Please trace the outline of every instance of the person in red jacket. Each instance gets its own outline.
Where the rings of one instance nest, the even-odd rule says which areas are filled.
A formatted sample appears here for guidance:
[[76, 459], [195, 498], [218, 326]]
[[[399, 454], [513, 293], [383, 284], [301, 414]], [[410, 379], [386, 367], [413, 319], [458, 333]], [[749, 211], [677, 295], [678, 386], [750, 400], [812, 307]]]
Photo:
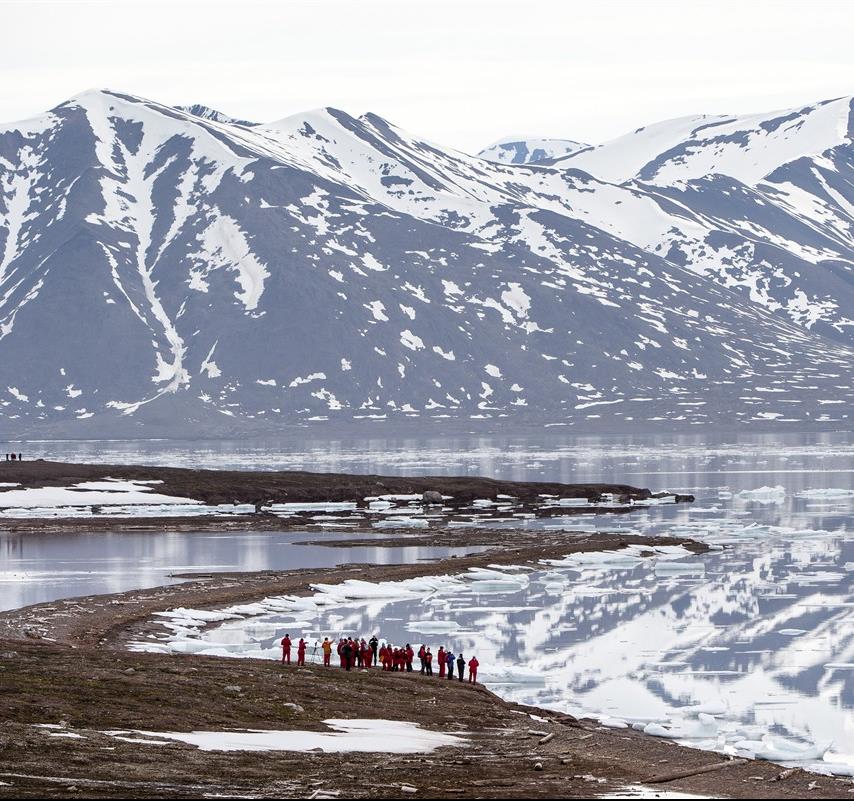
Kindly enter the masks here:
[[282, 651], [282, 664], [291, 664], [291, 642], [290, 638], [287, 633], [281, 641]]
[[387, 649], [385, 643], [379, 647], [378, 656], [379, 662], [381, 665], [383, 671], [387, 670]]
[[446, 653], [443, 646], [440, 647], [437, 653], [437, 657], [439, 669], [439, 678], [444, 678], [446, 669]]
[[373, 660], [373, 653], [370, 647], [363, 637], [361, 643], [362, 663], [363, 667], [368, 668], [372, 666]]
[[300, 638], [298, 645], [297, 652], [297, 666], [305, 666], [306, 644], [304, 638]]
[[412, 664], [414, 657], [415, 653], [410, 644], [407, 643], [404, 654], [405, 663], [407, 672], [412, 672]]
[[470, 659], [468, 663], [469, 671], [469, 683], [476, 683], [477, 677], [477, 672], [479, 664], [477, 658], [473, 656], [471, 660]]
[[425, 652], [424, 660], [426, 675], [431, 676], [433, 675], [432, 668], [432, 664], [433, 656], [429, 647], [428, 647]]
[[340, 638], [337, 647], [337, 653], [339, 656], [340, 663], [340, 667], [344, 668], [346, 667], [343, 649], [345, 641], [343, 638]]

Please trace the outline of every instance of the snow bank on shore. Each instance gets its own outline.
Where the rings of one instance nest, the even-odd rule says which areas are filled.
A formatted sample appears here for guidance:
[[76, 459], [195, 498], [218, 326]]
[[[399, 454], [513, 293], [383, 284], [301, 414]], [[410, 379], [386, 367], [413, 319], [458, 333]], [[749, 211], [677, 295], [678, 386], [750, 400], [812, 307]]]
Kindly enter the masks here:
[[0, 509], [52, 509], [58, 507], [90, 507], [94, 505], [137, 505], [170, 504], [198, 505], [202, 502], [193, 499], [160, 494], [152, 491], [152, 485], [162, 483], [158, 481], [127, 481], [116, 479], [80, 482], [70, 487], [45, 487], [18, 489], [6, 489], [0, 492]]
[[303, 752], [318, 750], [328, 753], [359, 752], [410, 754], [415, 753], [428, 753], [442, 746], [465, 747], [469, 742], [463, 737], [423, 729], [417, 723], [379, 719], [329, 719], [322, 722], [333, 732], [293, 730], [205, 731], [197, 731], [185, 733], [138, 730], [123, 730], [103, 732], [128, 742], [165, 745], [164, 741], [176, 741], [190, 744], [204, 751], [276, 751]]

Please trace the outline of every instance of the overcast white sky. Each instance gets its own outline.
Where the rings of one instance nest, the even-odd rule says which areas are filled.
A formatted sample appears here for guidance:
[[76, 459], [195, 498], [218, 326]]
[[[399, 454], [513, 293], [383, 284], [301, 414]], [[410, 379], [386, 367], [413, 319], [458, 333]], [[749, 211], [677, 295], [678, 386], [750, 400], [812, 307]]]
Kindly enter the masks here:
[[356, 0], [202, 1], [0, 0], [3, 43], [0, 53], [0, 121], [31, 117], [88, 88], [111, 88], [173, 104], [202, 103], [243, 118], [266, 122], [311, 108], [332, 105], [357, 115], [370, 110], [423, 137], [465, 150], [477, 150], [506, 135], [519, 133], [600, 142], [648, 123], [685, 114], [766, 111], [854, 93], [854, 2], [794, 2], [609, 1], [481, 0]]

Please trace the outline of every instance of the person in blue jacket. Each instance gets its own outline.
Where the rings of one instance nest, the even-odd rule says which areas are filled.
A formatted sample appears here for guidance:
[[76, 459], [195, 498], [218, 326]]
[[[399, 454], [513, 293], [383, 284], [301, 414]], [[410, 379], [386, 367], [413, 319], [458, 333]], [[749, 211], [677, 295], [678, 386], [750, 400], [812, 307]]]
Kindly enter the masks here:
[[448, 670], [448, 674], [447, 679], [452, 680], [454, 676], [454, 660], [455, 662], [454, 654], [448, 649], [446, 653], [445, 658]]

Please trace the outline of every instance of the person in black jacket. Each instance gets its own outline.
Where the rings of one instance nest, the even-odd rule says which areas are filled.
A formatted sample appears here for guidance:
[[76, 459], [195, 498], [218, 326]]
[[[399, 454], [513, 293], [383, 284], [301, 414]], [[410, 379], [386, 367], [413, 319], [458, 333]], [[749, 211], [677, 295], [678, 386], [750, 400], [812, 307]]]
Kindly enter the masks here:
[[369, 641], [369, 645], [373, 655], [373, 666], [377, 666], [378, 656], [378, 652], [379, 642], [377, 636], [373, 635]]
[[461, 683], [464, 678], [465, 660], [462, 653], [460, 653], [457, 659], [458, 679]]

